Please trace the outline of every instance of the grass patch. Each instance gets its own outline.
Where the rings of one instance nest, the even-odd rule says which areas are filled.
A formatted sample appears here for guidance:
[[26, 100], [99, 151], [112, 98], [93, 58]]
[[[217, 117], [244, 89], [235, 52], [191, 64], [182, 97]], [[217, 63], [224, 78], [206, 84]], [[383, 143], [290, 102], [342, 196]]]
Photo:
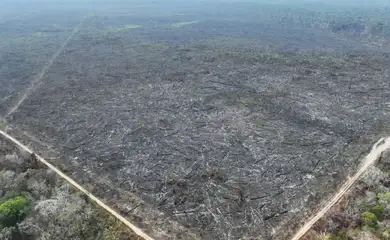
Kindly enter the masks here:
[[139, 25], [133, 24], [130, 24], [126, 25], [122, 25], [116, 28], [111, 28], [112, 31], [120, 31], [124, 30], [133, 29], [141, 28], [143, 26]]
[[169, 25], [174, 28], [178, 28], [185, 27], [185, 26], [195, 24], [199, 22], [200, 21], [190, 21], [186, 22], [180, 22]]
[[163, 50], [168, 48], [169, 46], [167, 44], [161, 43], [154, 41], [150, 41], [147, 40], [140, 42], [138, 46], [149, 48], [153, 50]]
[[42, 32], [36, 32], [30, 35], [33, 37], [37, 37], [38, 38], [42, 36], [43, 36]]
[[256, 123], [255, 121], [255, 125], [258, 127], [264, 127], [265, 125], [265, 123], [261, 121], [257, 121]]
[[129, 24], [127, 25], [113, 26], [102, 28], [85, 28], [83, 32], [93, 38], [100, 38], [109, 36], [114, 33], [122, 31], [135, 29], [140, 28], [143, 26], [141, 25]]

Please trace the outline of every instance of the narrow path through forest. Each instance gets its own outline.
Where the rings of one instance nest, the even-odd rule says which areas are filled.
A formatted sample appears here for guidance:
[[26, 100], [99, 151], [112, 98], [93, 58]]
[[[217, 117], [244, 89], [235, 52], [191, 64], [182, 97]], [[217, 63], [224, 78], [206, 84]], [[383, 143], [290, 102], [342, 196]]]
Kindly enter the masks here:
[[329, 211], [331, 207], [335, 205], [350, 188], [362, 175], [371, 165], [373, 165], [383, 152], [390, 148], [390, 137], [382, 138], [377, 142], [373, 146], [371, 151], [364, 159], [359, 169], [355, 174], [355, 175], [347, 180], [340, 189], [326, 205], [318, 212], [306, 222], [304, 226], [299, 229], [297, 233], [293, 236], [292, 240], [298, 240], [305, 235], [310, 228], [321, 218]]
[[39, 73], [32, 81], [29, 86], [25, 89], [24, 93], [20, 96], [17, 102], [11, 107], [10, 108], [7, 113], [6, 116], [8, 116], [14, 113], [26, 99], [35, 89], [37, 89], [42, 82], [43, 77], [47, 71], [53, 64], [54, 62], [68, 44], [69, 42], [72, 38], [79, 30], [81, 26], [87, 18], [88, 17], [84, 17], [80, 22], [73, 30], [72, 32], [67, 38], [61, 45], [58, 50], [54, 53], [48, 62], [44, 65], [42, 69]]

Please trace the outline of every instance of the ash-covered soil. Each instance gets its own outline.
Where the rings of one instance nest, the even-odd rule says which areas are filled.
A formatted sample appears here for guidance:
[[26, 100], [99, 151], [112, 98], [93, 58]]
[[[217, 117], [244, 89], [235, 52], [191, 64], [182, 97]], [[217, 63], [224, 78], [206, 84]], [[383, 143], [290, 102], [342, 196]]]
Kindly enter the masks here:
[[[60, 166], [106, 200], [119, 199], [124, 192], [135, 198], [127, 213], [146, 229], [154, 228], [172, 238], [188, 239], [197, 237], [203, 239], [269, 239], [280, 236], [306, 216], [331, 194], [334, 190], [357, 166], [362, 155], [380, 135], [389, 133], [390, 92], [388, 48], [384, 45], [368, 45], [355, 38], [346, 38], [331, 32], [318, 33], [310, 28], [294, 29], [293, 34], [282, 30], [278, 24], [268, 26], [269, 31], [258, 31], [260, 24], [247, 25], [245, 30], [240, 23], [228, 22], [204, 23], [173, 17], [153, 20], [137, 17], [98, 14], [87, 19], [43, 77], [41, 86], [28, 97], [12, 115], [4, 116], [29, 82], [83, 17], [68, 19], [59, 18], [61, 31], [44, 32], [49, 36], [36, 42], [4, 42], [1, 54], [3, 60], [0, 72], [0, 112], [5, 119], [3, 126], [27, 144], [31, 144], [44, 156], [56, 156], [49, 161]], [[11, 35], [45, 24], [32, 20], [15, 30], [4, 30]], [[325, 34], [329, 45], [313, 44], [312, 39], [323, 39]], [[37, 62], [31, 55], [35, 52], [40, 56]], [[306, 39], [310, 44], [303, 44], [301, 39]], [[267, 44], [274, 38], [275, 45]]]

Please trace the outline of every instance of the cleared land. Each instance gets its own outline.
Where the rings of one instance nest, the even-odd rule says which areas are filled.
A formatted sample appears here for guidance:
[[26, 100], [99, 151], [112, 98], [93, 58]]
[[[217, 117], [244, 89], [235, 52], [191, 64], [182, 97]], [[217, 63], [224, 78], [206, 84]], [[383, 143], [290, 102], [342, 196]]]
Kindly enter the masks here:
[[[269, 239], [276, 237], [284, 239], [291, 234], [286, 229], [295, 227], [323, 201], [354, 171], [362, 158], [380, 135], [387, 135], [389, 131], [390, 92], [388, 46], [381, 36], [368, 43], [347, 30], [360, 28], [353, 26], [317, 30], [301, 22], [286, 28], [285, 22], [295, 23], [290, 19], [269, 17], [255, 21], [236, 21], [247, 14], [233, 6], [235, 14], [228, 19], [208, 15], [207, 11], [180, 16], [139, 16], [113, 12], [100, 12], [86, 19], [42, 77], [42, 84], [29, 95], [11, 115], [5, 115], [69, 36], [75, 27], [86, 14], [82, 13], [70, 19], [67, 12], [31, 14], [28, 18], [0, 24], [1, 35], [0, 113], [5, 119], [2, 127], [20, 138], [86, 186], [95, 194], [109, 202], [140, 227], [171, 238], [232, 239], [244, 238]], [[285, 16], [278, 11], [275, 16]]]

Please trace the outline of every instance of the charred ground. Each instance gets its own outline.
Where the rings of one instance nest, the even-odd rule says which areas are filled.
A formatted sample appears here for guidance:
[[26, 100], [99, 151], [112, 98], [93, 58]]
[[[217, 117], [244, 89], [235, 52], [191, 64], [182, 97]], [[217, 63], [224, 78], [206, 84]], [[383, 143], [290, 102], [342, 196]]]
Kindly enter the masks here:
[[[224, 6], [221, 10], [235, 12], [229, 18], [210, 16], [207, 9], [200, 14], [196, 9], [184, 15], [157, 16], [143, 15], [135, 9], [132, 15], [117, 9], [89, 15], [81, 27], [43, 77], [41, 86], [23, 102], [16, 112], [5, 118], [3, 126], [33, 146], [82, 182], [89, 183], [92, 191], [121, 208], [131, 218], [146, 228], [152, 226], [172, 237], [189, 238], [195, 234], [203, 239], [271, 238], [279, 235], [281, 230], [298, 222], [332, 193], [334, 188], [358, 165], [361, 156], [379, 136], [388, 132], [388, 112], [390, 108], [390, 92], [387, 23], [383, 21], [381, 32], [373, 31], [379, 20], [372, 20], [372, 13], [367, 10], [365, 18], [347, 23], [342, 12], [331, 18], [322, 12], [309, 9], [304, 16], [301, 10], [276, 10], [271, 7], [246, 14], [236, 6]], [[87, 14], [78, 12], [70, 19], [66, 13], [47, 14], [31, 14], [22, 20], [12, 20], [1, 24], [0, 114], [4, 117], [34, 76], [69, 35], [72, 30]]]

